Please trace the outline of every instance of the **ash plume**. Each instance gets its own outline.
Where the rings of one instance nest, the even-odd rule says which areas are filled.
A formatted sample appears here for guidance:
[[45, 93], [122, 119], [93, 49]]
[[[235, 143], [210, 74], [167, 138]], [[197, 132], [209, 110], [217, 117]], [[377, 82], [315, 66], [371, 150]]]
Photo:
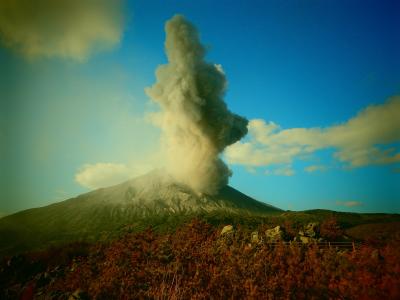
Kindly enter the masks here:
[[203, 194], [216, 194], [221, 187], [227, 185], [231, 172], [225, 163], [221, 160], [220, 155], [225, 148], [239, 140], [246, 134], [248, 121], [244, 118], [229, 111], [223, 99], [227, 83], [224, 72], [220, 66], [205, 61], [206, 50], [200, 42], [196, 28], [181, 15], [175, 15], [165, 25], [166, 35], [165, 47], [168, 60], [168, 64], [159, 66], [156, 71], [157, 82], [151, 87], [146, 89], [146, 92], [152, 100], [159, 104], [161, 108], [157, 121], [162, 130], [162, 143], [167, 159], [166, 169], [178, 181], [187, 185], [197, 192]]

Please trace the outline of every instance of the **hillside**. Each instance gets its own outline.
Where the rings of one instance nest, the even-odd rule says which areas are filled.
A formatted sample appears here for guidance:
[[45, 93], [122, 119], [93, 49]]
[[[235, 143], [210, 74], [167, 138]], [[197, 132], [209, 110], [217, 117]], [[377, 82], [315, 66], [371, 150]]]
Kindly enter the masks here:
[[172, 218], [174, 222], [197, 215], [208, 214], [219, 212], [226, 214], [238, 213], [242, 215], [257, 213], [258, 214], [280, 212], [281, 210], [272, 206], [259, 202], [228, 186], [222, 188], [216, 196], [199, 195], [186, 186], [178, 184], [162, 171], [156, 170], [145, 175], [114, 186], [103, 188], [57, 203], [45, 207], [29, 209], [0, 219], [0, 255], [38, 248], [44, 248], [48, 245], [62, 243], [75, 240], [85, 240], [94, 241], [106, 236], [112, 235], [122, 228], [128, 225], [139, 230], [158, 223], [163, 223]]
[[250, 231], [239, 226], [225, 232], [221, 225], [216, 227], [199, 220], [194, 220], [179, 227], [172, 233], [158, 233], [152, 230], [126, 234], [110, 242], [89, 244], [83, 243], [75, 243], [42, 251], [15, 256], [0, 262], [0, 299], [228, 299], [399, 299], [400, 295], [399, 258], [399, 236], [382, 243], [358, 243], [355, 248], [339, 249], [329, 243], [319, 244], [284, 243], [270, 244], [264, 239], [253, 239], [254, 230], [264, 237], [265, 226], [256, 227]]

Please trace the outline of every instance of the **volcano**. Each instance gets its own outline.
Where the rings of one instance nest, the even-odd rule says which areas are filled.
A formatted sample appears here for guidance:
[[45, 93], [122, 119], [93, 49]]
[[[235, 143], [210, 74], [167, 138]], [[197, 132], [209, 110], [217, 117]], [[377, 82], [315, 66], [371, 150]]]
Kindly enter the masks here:
[[114, 186], [98, 189], [61, 202], [38, 208], [28, 209], [0, 219], [0, 255], [14, 253], [19, 251], [43, 248], [52, 245], [79, 240], [97, 240], [104, 236], [108, 236], [127, 226], [140, 227], [144, 224], [151, 225], [154, 219], [164, 222], [169, 222], [175, 218], [216, 213], [261, 214], [281, 211], [280, 209], [258, 201], [244, 194], [229, 186], [225, 186], [215, 195], [198, 194], [187, 186], [178, 183], [169, 175], [161, 170], [155, 170], [145, 175], [135, 178]]

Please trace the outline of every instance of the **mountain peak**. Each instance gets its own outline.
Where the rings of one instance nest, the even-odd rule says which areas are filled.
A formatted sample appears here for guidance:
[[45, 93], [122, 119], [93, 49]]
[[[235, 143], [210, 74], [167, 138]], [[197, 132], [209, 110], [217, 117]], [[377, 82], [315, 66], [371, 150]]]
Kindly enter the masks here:
[[122, 205], [128, 208], [135, 208], [137, 214], [153, 212], [157, 214], [165, 212], [168, 213], [206, 211], [210, 211], [219, 209], [236, 210], [234, 209], [262, 212], [278, 211], [278, 209], [249, 197], [229, 186], [222, 187], [216, 195], [210, 195], [198, 193], [186, 185], [176, 182], [171, 175], [167, 173], [162, 169], [156, 169], [146, 174], [111, 187], [103, 188], [79, 196], [75, 199], [82, 201], [89, 199], [95, 206], [99, 203], [110, 205]]
[[4, 249], [28, 249], [45, 245], [80, 239], [96, 239], [104, 232], [113, 232], [124, 226], [131, 224], [138, 224], [144, 220], [146, 224], [151, 224], [151, 218], [157, 218], [190, 216], [218, 211], [224, 213], [232, 212], [237, 213], [268, 213], [281, 211], [279, 209], [251, 198], [229, 186], [225, 186], [215, 195], [198, 194], [187, 186], [176, 182], [172, 177], [162, 170], [155, 170], [149, 173], [114, 186], [98, 189], [67, 200], [39, 208], [29, 209], [0, 219], [0, 254], [4, 253]]

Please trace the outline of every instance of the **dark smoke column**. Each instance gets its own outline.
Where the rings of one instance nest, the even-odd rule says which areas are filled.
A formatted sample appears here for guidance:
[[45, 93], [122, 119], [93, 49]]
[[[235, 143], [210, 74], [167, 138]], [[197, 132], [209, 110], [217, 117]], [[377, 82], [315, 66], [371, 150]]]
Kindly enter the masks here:
[[167, 170], [176, 180], [189, 186], [198, 193], [211, 194], [217, 193], [220, 188], [228, 184], [228, 180], [232, 173], [220, 157], [224, 148], [242, 138], [247, 132], [247, 120], [229, 111], [223, 99], [226, 86], [226, 79], [221, 67], [208, 63], [203, 59], [206, 53], [205, 48], [201, 45], [196, 28], [181, 15], [176, 15], [166, 23], [166, 38], [165, 47], [168, 60], [168, 64], [159, 66], [156, 72], [157, 82], [151, 87], [146, 89], [146, 93], [156, 102], [160, 105], [162, 110], [157, 119], [163, 132], [162, 142], [167, 158]]

